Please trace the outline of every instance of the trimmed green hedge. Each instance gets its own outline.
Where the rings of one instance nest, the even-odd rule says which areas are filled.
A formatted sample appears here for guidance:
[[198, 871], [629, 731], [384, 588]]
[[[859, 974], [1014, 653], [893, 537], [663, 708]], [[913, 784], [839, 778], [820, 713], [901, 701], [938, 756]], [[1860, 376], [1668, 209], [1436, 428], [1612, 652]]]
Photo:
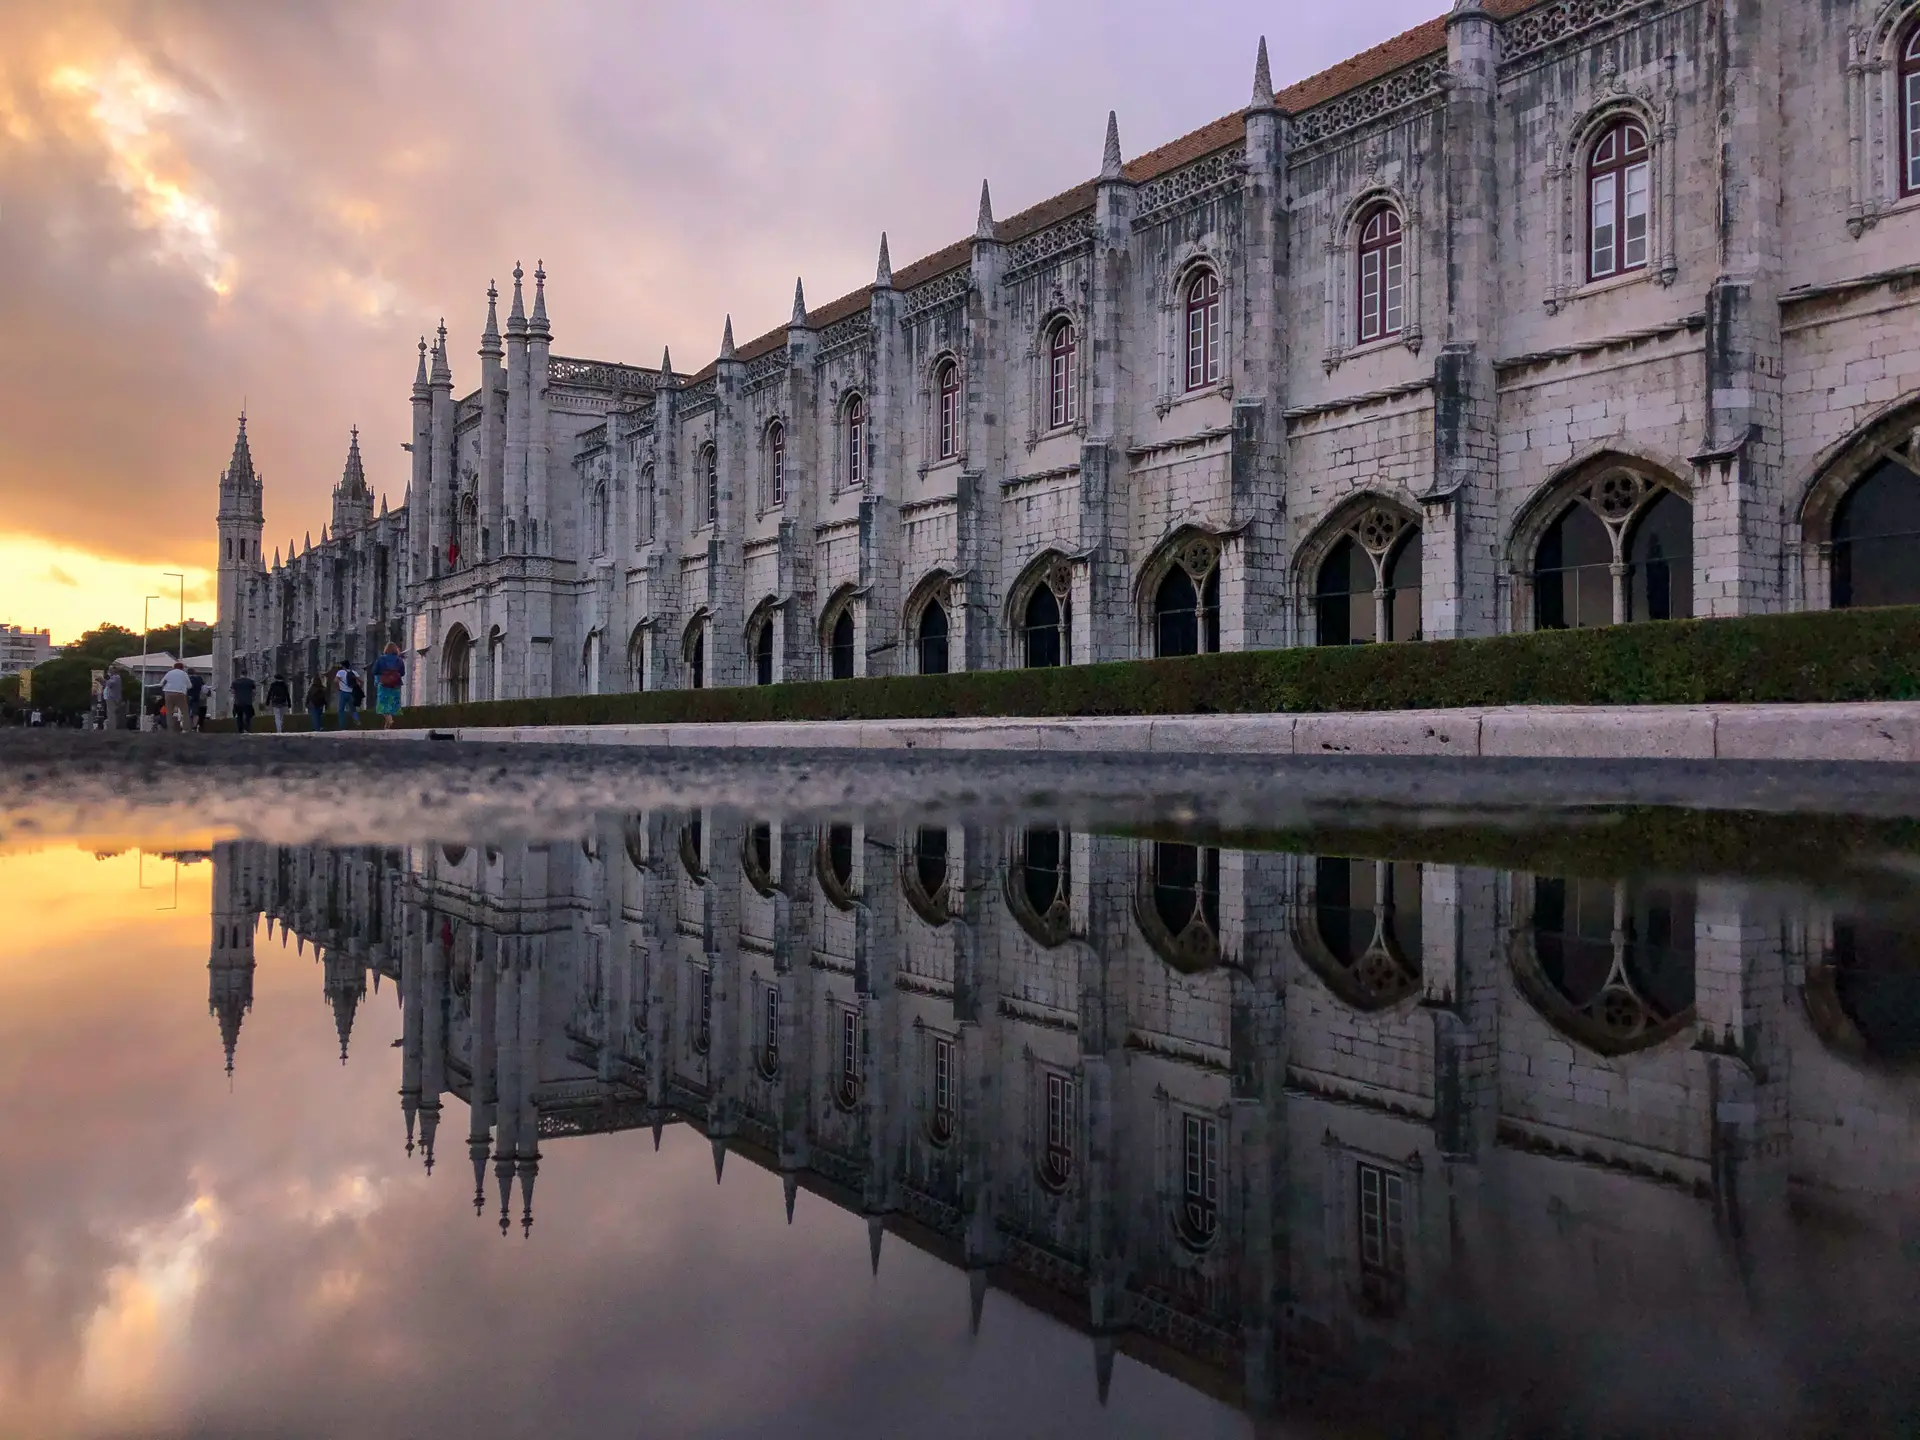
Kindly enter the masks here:
[[1600, 705], [1920, 699], [1920, 606], [1713, 620], [1652, 623], [1457, 641], [1275, 650], [1030, 670], [798, 683], [771, 686], [577, 696], [411, 707], [401, 718], [407, 728], [560, 724], [717, 722], [1365, 711], [1510, 705]]

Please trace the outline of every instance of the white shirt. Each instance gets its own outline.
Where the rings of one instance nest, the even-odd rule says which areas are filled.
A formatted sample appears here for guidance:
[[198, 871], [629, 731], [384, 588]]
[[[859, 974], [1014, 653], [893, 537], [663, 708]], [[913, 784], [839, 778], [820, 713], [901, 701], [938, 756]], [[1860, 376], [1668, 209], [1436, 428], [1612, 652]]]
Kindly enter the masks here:
[[352, 689], [351, 679], [352, 673], [350, 669], [343, 667], [336, 672], [335, 680], [337, 690], [343, 694], [350, 694]]
[[187, 694], [190, 689], [190, 677], [184, 669], [169, 669], [165, 674], [161, 683], [162, 692], [168, 694]]

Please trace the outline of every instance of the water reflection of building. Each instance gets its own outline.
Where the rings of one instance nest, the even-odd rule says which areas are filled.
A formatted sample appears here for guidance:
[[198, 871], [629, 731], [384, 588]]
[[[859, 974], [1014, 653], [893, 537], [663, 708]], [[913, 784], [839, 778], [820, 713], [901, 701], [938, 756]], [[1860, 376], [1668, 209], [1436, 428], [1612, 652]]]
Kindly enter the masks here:
[[1384, 1372], [1445, 1350], [1473, 1296], [1499, 1285], [1521, 1313], [1538, 1285], [1553, 1325], [1630, 1273], [1636, 1301], [1677, 1288], [1731, 1298], [1788, 1277], [1808, 1226], [1888, 1230], [1905, 1222], [1920, 1174], [1914, 1085], [1900, 1071], [1920, 1053], [1920, 968], [1912, 941], [1867, 919], [1773, 902], [1737, 887], [1516, 876], [1447, 865], [1314, 858], [1063, 832], [754, 825], [712, 813], [611, 820], [582, 842], [393, 851], [220, 847], [211, 992], [229, 1056], [249, 994], [256, 914], [318, 948], [343, 1051], [368, 980], [398, 983], [404, 1007], [402, 1100], [407, 1138], [433, 1167], [445, 1096], [465, 1101], [475, 1206], [530, 1231], [542, 1147], [593, 1133], [686, 1122], [711, 1139], [717, 1177], [729, 1151], [782, 1175], [789, 1213], [801, 1188], [868, 1218], [875, 1266], [889, 1230], [967, 1272], [976, 1322], [988, 1286], [1000, 1287], [1088, 1332], [1103, 1393], [1117, 1348], [1221, 1395], [1264, 1406], [1293, 1370]]

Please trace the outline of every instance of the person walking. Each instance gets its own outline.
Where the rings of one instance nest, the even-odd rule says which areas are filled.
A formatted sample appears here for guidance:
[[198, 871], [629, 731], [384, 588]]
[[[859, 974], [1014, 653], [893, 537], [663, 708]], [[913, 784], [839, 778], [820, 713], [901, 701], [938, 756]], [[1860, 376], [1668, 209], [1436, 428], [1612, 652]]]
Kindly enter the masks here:
[[337, 728], [346, 729], [350, 719], [357, 727], [358, 719], [354, 693], [354, 688], [357, 678], [351, 666], [343, 662], [334, 675]]
[[124, 727], [124, 713], [123, 682], [118, 669], [110, 671], [103, 683], [102, 692], [104, 715], [104, 728], [108, 730], [118, 730]]
[[287, 681], [281, 672], [276, 671], [267, 688], [266, 703], [273, 715], [276, 734], [283, 733], [286, 716], [291, 704], [290, 691]]
[[389, 642], [372, 667], [372, 676], [375, 687], [377, 713], [383, 717], [383, 729], [394, 729], [401, 707], [402, 688], [405, 676], [405, 665], [397, 643]]
[[243, 672], [236, 676], [231, 686], [236, 733], [245, 734], [250, 732], [255, 712], [254, 704], [256, 687], [255, 682]]
[[312, 731], [318, 732], [325, 729], [324, 719], [329, 702], [330, 688], [326, 673], [316, 674], [305, 695], [305, 702], [309, 713]]
[[205, 708], [205, 678], [197, 671], [189, 671], [189, 682], [187, 716], [187, 729], [198, 731]]
[[182, 661], [176, 660], [163, 677], [160, 688], [165, 710], [165, 724], [170, 728], [184, 734], [189, 727], [193, 678], [188, 673]]

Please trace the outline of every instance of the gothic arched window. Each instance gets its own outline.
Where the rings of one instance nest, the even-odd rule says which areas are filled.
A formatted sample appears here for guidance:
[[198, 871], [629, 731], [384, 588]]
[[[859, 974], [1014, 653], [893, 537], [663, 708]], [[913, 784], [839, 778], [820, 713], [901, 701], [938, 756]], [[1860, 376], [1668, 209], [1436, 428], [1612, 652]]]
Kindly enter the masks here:
[[706, 966], [699, 966], [697, 970], [697, 1006], [692, 1043], [694, 1053], [705, 1056], [711, 1047], [712, 1020], [712, 970]]
[[1920, 195], [1920, 22], [1916, 22], [1909, 31], [1902, 53], [1900, 72], [1903, 124], [1903, 193]]
[[709, 443], [701, 451], [701, 461], [705, 500], [705, 525], [717, 525], [719, 505], [719, 486], [717, 470], [717, 448]]
[[1832, 604], [1836, 608], [1920, 603], [1920, 475], [1889, 458], [1865, 477], [1843, 499], [1835, 512], [1832, 530]]
[[779, 1031], [780, 993], [773, 985], [765, 987], [761, 1019], [761, 1034], [757, 1057], [758, 1067], [763, 1077], [770, 1080], [776, 1078], [779, 1072], [780, 1056]]
[[1063, 318], [1056, 322], [1049, 333], [1048, 345], [1049, 361], [1049, 428], [1059, 428], [1075, 424], [1078, 417], [1076, 373], [1077, 339], [1072, 320]]
[[943, 827], [921, 827], [915, 832], [904, 880], [904, 891], [911, 906], [929, 925], [942, 926], [949, 918], [949, 832]]
[[850, 605], [842, 608], [830, 630], [829, 645], [829, 671], [831, 679], [840, 680], [855, 678], [856, 645], [854, 621]]
[[1066, 562], [1055, 560], [1031, 581], [1032, 588], [1020, 610], [1016, 628], [1024, 668], [1050, 668], [1070, 663], [1071, 605], [1071, 571]]
[[1375, 506], [1348, 525], [1315, 572], [1314, 591], [1317, 645], [1340, 645], [1421, 639], [1421, 533], [1419, 527], [1386, 506]]
[[[639, 510], [639, 523], [636, 529], [636, 548], [645, 543], [650, 542], [655, 538], [657, 521], [657, 498], [655, 466], [650, 463], [642, 468], [639, 491], [636, 497]], [[511, 544], [511, 535], [509, 531], [509, 547]]]
[[687, 654], [687, 668], [689, 688], [696, 689], [704, 688], [706, 680], [705, 653], [705, 624], [697, 621]]
[[928, 1140], [937, 1147], [943, 1147], [951, 1141], [956, 1130], [958, 1077], [956, 1048], [952, 1039], [937, 1035], [932, 1042], [930, 1060], [931, 1101], [927, 1123]]
[[1318, 975], [1342, 1001], [1360, 1011], [1382, 1010], [1405, 1000], [1419, 989], [1422, 963], [1422, 877], [1418, 863], [1322, 857], [1315, 859], [1310, 933], [1302, 950]]
[[1182, 1160], [1181, 1207], [1176, 1222], [1180, 1238], [1189, 1248], [1200, 1250], [1208, 1247], [1217, 1233], [1221, 1192], [1221, 1135], [1218, 1119], [1184, 1112], [1181, 1117], [1182, 1137]]
[[845, 488], [856, 489], [863, 485], [865, 473], [866, 419], [863, 399], [855, 393], [846, 400], [843, 410], [843, 422], [845, 434], [844, 467]]
[[1359, 227], [1357, 280], [1358, 286], [1358, 341], [1363, 344], [1399, 334], [1405, 326], [1405, 250], [1403, 225], [1398, 210], [1384, 202], [1364, 214]]
[[1557, 1028], [1603, 1055], [1618, 1055], [1656, 1044], [1683, 1031], [1692, 1018], [1695, 992], [1694, 895], [1687, 889], [1647, 882], [1537, 877], [1533, 882], [1530, 962], [1519, 973], [1530, 996]]
[[1075, 1157], [1077, 1124], [1077, 1085], [1073, 1076], [1048, 1069], [1044, 1074], [1043, 1142], [1038, 1167], [1039, 1178], [1045, 1187], [1057, 1191], [1065, 1188], [1071, 1181]]
[[646, 648], [647, 632], [644, 626], [636, 626], [631, 635], [627, 649], [630, 687], [635, 693], [646, 690]]
[[920, 612], [915, 640], [918, 659], [918, 673], [925, 675], [944, 674], [949, 673], [949, 622], [946, 609], [938, 599], [929, 599]]
[[1650, 151], [1646, 129], [1635, 119], [1621, 119], [1605, 129], [1588, 152], [1588, 280], [1595, 281], [1647, 267], [1650, 242]]
[[850, 910], [855, 903], [854, 879], [855, 833], [850, 824], [833, 824], [828, 826], [818, 845], [816, 855], [816, 874], [828, 899], [840, 910]]
[[448, 704], [466, 703], [470, 697], [470, 678], [473, 644], [469, 635], [463, 626], [455, 625], [448, 635], [444, 648], [443, 672], [445, 692]]
[[755, 669], [755, 684], [760, 685], [771, 685], [774, 681], [774, 618], [770, 615], [763, 619], [755, 633], [753, 650]]
[[839, 1013], [840, 1022], [838, 1078], [833, 1096], [841, 1109], [852, 1110], [860, 1099], [863, 1037], [859, 1012], [851, 1008], [842, 1008]]
[[940, 364], [936, 372], [937, 410], [937, 456], [942, 459], [952, 458], [958, 453], [960, 397], [960, 383], [957, 363], [950, 358]]
[[1538, 629], [1590, 628], [1633, 621], [1688, 618], [1693, 614], [1692, 506], [1684, 496], [1625, 471], [1607, 473], [1565, 504], [1542, 534], [1533, 559], [1534, 626]]
[[1181, 973], [1199, 973], [1220, 963], [1220, 850], [1175, 842], [1155, 842], [1147, 849], [1144, 882], [1135, 901], [1135, 915], [1143, 933], [1161, 958]]
[[784, 504], [786, 480], [785, 473], [785, 440], [784, 425], [776, 420], [767, 430], [768, 468], [768, 508], [778, 508]]
[[1028, 829], [1021, 836], [1007, 875], [1007, 895], [1010, 910], [1026, 932], [1045, 947], [1061, 944], [1071, 934], [1071, 844], [1069, 832], [1049, 827]]
[[591, 522], [596, 556], [608, 553], [610, 522], [607, 485], [602, 481], [596, 485], [593, 497]]
[[1186, 350], [1185, 390], [1194, 391], [1219, 382], [1221, 376], [1221, 351], [1220, 338], [1221, 316], [1220, 282], [1212, 269], [1202, 269], [1188, 282], [1185, 293]]
[[1216, 544], [1206, 539], [1195, 539], [1178, 547], [1174, 559], [1153, 593], [1153, 651], [1158, 658], [1217, 653], [1220, 648], [1219, 602], [1219, 551]]

